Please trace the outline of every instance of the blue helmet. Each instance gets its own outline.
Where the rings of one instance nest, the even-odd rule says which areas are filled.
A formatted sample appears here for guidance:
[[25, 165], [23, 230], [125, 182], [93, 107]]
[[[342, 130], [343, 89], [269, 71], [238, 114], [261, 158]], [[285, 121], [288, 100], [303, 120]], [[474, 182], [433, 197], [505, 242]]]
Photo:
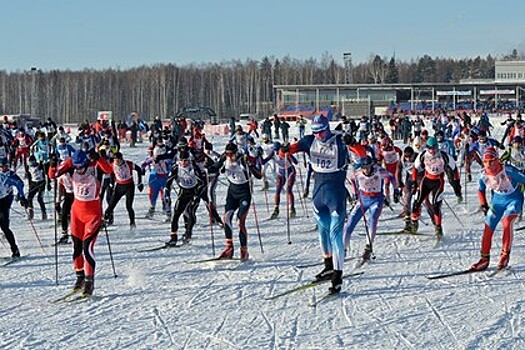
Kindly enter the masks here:
[[281, 143], [279, 141], [275, 141], [273, 144], [273, 150], [275, 151], [279, 151], [281, 147]]
[[73, 161], [73, 165], [76, 167], [87, 167], [89, 164], [89, 160], [86, 154], [83, 150], [76, 150], [73, 155], [72, 159]]
[[322, 115], [318, 115], [320, 116], [315, 116], [312, 121], [311, 128], [312, 132], [314, 133], [318, 133], [324, 130], [328, 130], [329, 128], [329, 123], [328, 119], [324, 116]]

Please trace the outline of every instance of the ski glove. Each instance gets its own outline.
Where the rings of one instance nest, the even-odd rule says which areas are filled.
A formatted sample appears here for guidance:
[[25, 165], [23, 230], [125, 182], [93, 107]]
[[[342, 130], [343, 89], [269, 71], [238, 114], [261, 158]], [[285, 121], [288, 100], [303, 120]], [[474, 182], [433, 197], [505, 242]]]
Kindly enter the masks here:
[[29, 205], [29, 203], [27, 199], [23, 196], [20, 199], [20, 203], [22, 207], [27, 208]]
[[486, 204], [480, 206], [480, 210], [485, 214], [483, 215], [487, 215], [487, 214], [489, 210], [489, 206]]

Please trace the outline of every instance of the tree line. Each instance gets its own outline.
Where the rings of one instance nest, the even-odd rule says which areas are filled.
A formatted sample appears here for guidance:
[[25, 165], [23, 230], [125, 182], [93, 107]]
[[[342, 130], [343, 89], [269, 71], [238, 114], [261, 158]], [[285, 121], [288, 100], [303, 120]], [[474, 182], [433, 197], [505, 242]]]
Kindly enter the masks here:
[[511, 60], [524, 59], [523, 54], [514, 49], [510, 54], [499, 57], [492, 56], [457, 59], [434, 57], [427, 55], [407, 61], [373, 55], [365, 62], [358, 63], [348, 70], [328, 53], [323, 54], [320, 59], [313, 58], [301, 60], [287, 56], [283, 58], [264, 57], [260, 60], [235, 60], [218, 63], [208, 63], [179, 66], [172, 64], [163, 64], [126, 69], [84, 70], [80, 71], [62, 70], [41, 71], [36, 69], [13, 72], [0, 71], [0, 114], [29, 114], [42, 117], [50, 117], [61, 123], [77, 123], [85, 119], [94, 120], [97, 111], [112, 110], [118, 119], [123, 119], [134, 111], [147, 121], [156, 117], [169, 118], [176, 115], [181, 108], [199, 106], [211, 107], [223, 120], [246, 112], [262, 117], [275, 113], [276, 106], [274, 85], [317, 84], [345, 84], [350, 78], [353, 83], [370, 83], [377, 84], [390, 83], [457, 82], [461, 79], [494, 79], [494, 64], [496, 59]]

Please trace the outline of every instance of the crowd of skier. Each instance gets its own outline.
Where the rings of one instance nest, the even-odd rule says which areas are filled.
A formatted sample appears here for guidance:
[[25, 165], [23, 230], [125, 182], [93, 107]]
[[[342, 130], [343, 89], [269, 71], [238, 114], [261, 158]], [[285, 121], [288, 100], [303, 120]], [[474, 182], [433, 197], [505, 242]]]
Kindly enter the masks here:
[[[336, 294], [341, 290], [345, 257], [349, 251], [350, 239], [359, 221], [363, 218], [366, 231], [365, 247], [354, 268], [360, 267], [374, 257], [374, 243], [383, 206], [394, 210], [391, 203], [401, 203], [404, 225], [396, 234], [418, 234], [422, 208], [427, 209], [438, 243], [444, 235], [442, 220], [443, 203], [450, 207], [444, 196], [446, 181], [450, 184], [458, 205], [464, 201], [460, 177], [463, 170], [466, 185], [472, 181], [472, 165], [477, 162], [484, 170], [479, 180], [478, 193], [480, 210], [486, 215], [479, 261], [471, 266], [471, 271], [483, 271], [489, 266], [492, 236], [498, 223], [503, 222], [503, 242], [497, 269], [508, 267], [513, 238], [513, 224], [521, 215], [523, 203], [522, 186], [525, 182], [525, 123], [519, 114], [504, 121], [505, 132], [501, 141], [490, 138], [492, 125], [488, 116], [483, 114], [475, 124], [467, 113], [453, 115], [440, 112], [430, 119], [415, 115], [396, 115], [386, 124], [379, 116], [363, 117], [356, 122], [343, 116], [334, 128], [330, 128], [331, 115], [317, 115], [308, 121], [301, 116], [296, 122], [300, 137], [292, 139], [288, 133], [289, 123], [273, 115], [273, 121], [267, 118], [260, 124], [250, 119], [246, 129], [232, 121], [229, 140], [223, 149], [216, 149], [204, 133], [204, 123], [179, 118], [166, 125], [157, 117], [149, 127], [147, 153], [143, 162], [137, 163], [125, 159], [121, 144], [127, 137], [116, 123], [102, 120], [82, 123], [76, 133], [58, 126], [50, 118], [41, 125], [30, 129], [4, 119], [0, 131], [0, 225], [15, 259], [21, 256], [9, 223], [10, 208], [15, 198], [24, 208], [29, 221], [35, 218], [34, 197], [38, 202], [42, 220], [48, 219], [44, 195], [53, 191], [54, 205], [62, 234], [55, 244], [73, 244], [73, 263], [77, 278], [73, 289], [88, 296], [93, 293], [96, 264], [94, 248], [100, 230], [114, 223], [114, 210], [124, 196], [131, 231], [137, 229], [134, 207], [135, 190], [142, 192], [147, 185], [149, 205], [145, 219], [158, 220], [157, 201], [161, 203], [162, 219], [169, 227], [169, 239], [164, 247], [174, 247], [191, 241], [201, 200], [209, 214], [206, 220], [212, 230], [215, 225], [224, 231], [225, 247], [216, 259], [231, 259], [235, 256], [234, 232], [238, 232], [239, 260], [249, 260], [246, 218], [252, 206], [254, 211], [253, 192], [259, 182], [267, 203], [270, 184], [274, 184], [273, 212], [268, 220], [275, 220], [284, 215], [289, 229], [291, 220], [297, 216], [296, 201], [307, 211], [306, 199], [310, 196], [324, 262], [324, 269], [314, 277], [319, 281], [330, 280], [329, 293]], [[222, 176], [227, 180], [227, 192], [223, 210], [219, 210], [215, 190]], [[281, 212], [281, 194], [284, 189], [286, 211]], [[140, 136], [134, 133], [129, 145], [134, 147]], [[489, 200], [486, 195], [487, 189], [492, 194]], [[312, 134], [306, 133], [308, 123]], [[301, 168], [305, 169], [304, 184]], [[184, 226], [178, 226], [182, 216]], [[29, 190], [24, 190], [26, 179]]]

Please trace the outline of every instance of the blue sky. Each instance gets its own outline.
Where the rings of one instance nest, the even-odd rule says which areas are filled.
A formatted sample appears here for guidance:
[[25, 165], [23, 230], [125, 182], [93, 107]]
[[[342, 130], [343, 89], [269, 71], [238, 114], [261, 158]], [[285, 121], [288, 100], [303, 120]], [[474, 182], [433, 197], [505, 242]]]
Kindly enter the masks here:
[[252, 1], [248, 0], [171, 1], [165, 0], [0, 0], [0, 33], [0, 70], [12, 71], [26, 70], [33, 66], [43, 70], [60, 69], [80, 70], [86, 68], [126, 68], [159, 63], [187, 64], [252, 59], [259, 60], [266, 55], [281, 58], [287, 55], [298, 59], [321, 58], [324, 53], [330, 54], [342, 64], [342, 52], [352, 52], [354, 63], [367, 61], [373, 53], [388, 58], [395, 54], [398, 59], [407, 60], [427, 54], [435, 56], [456, 58], [506, 54], [516, 47], [525, 53], [525, 0], [488, 1], [482, 0], [399, 1], [383, 0], [367, 1], [335, 0], [331, 1], [283, 0]]

